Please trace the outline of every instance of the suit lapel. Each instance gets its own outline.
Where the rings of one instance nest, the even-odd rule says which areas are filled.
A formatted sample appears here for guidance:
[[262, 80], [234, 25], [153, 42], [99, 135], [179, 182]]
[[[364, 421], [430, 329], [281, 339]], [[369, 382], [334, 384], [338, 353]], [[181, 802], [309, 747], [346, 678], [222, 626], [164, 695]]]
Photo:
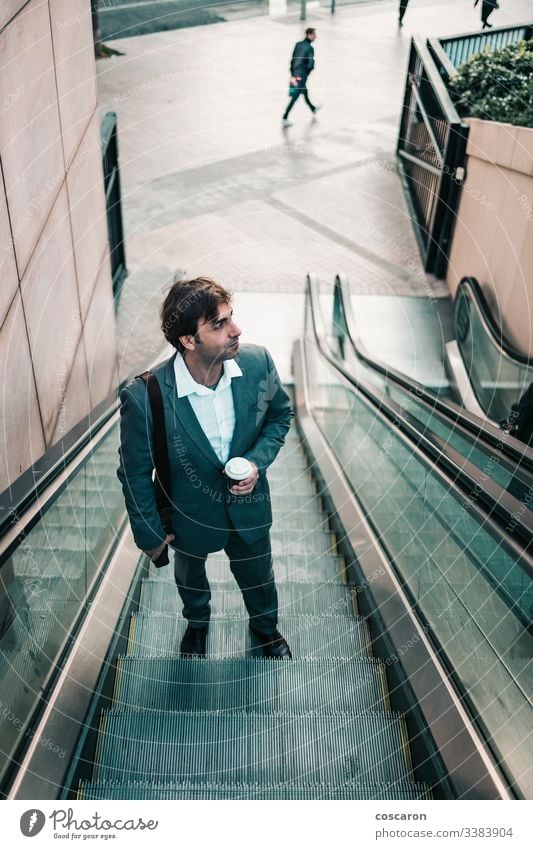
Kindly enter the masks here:
[[233, 378], [231, 382], [231, 386], [234, 404], [235, 416], [235, 426], [231, 444], [229, 458], [239, 456], [245, 441], [246, 436], [249, 431], [249, 423], [250, 407], [254, 399], [247, 381], [245, 369], [239, 361], [242, 372], [242, 376]]
[[179, 398], [177, 392], [174, 369], [174, 362], [175, 356], [166, 364], [164, 373], [165, 385], [168, 401], [171, 408], [185, 431], [205, 457], [219, 469], [221, 468], [221, 463], [204, 432], [195, 414], [189, 401], [188, 397]]

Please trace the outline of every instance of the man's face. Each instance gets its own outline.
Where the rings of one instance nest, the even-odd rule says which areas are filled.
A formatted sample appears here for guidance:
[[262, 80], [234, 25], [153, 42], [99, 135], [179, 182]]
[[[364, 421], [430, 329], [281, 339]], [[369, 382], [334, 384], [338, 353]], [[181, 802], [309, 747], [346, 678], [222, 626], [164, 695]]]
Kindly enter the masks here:
[[216, 318], [208, 322], [201, 318], [198, 323], [197, 333], [194, 338], [195, 344], [195, 354], [202, 358], [204, 363], [210, 365], [216, 362], [221, 362], [235, 357], [239, 349], [239, 338], [241, 331], [233, 319], [233, 310], [230, 304], [219, 304]]
[[315, 32], [313, 33], [312, 33], [307, 36], [310, 41], [312, 42], [316, 39], [317, 35], [317, 33]]

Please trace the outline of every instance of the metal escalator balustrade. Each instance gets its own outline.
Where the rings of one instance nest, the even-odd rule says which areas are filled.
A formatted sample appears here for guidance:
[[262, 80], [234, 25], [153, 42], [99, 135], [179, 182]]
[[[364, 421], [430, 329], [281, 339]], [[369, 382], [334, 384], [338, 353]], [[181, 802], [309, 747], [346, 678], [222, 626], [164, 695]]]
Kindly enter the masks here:
[[316, 324], [320, 313], [312, 306], [309, 286], [304, 343], [309, 401], [316, 421], [343, 470], [377, 538], [390, 559], [399, 578], [479, 730], [517, 796], [531, 798], [533, 794], [533, 754], [530, 731], [533, 684], [533, 637], [530, 630], [533, 601], [531, 558], [489, 520], [469, 510], [453, 481], [404, 436], [400, 422], [383, 415], [384, 399], [379, 410], [336, 365]]
[[[34, 740], [34, 722], [38, 711], [45, 708], [49, 689], [61, 668], [61, 664], [112, 547], [121, 531], [125, 518], [122, 495], [115, 472], [118, 432], [111, 419], [91, 446], [86, 448], [83, 461], [73, 461], [72, 468], [65, 471], [62, 480], [55, 479], [49, 488], [56, 491], [50, 496], [43, 492], [30, 510], [35, 515], [31, 519], [11, 508], [12, 521], [3, 536], [0, 574], [0, 788], [5, 789], [12, 773], [16, 771], [26, 746]], [[51, 758], [66, 764], [64, 740], [59, 736], [35, 740]]]
[[390, 710], [384, 663], [373, 656], [368, 621], [357, 613], [355, 589], [346, 583], [344, 561], [338, 554], [297, 436], [291, 434], [269, 474], [274, 510], [272, 545], [279, 594], [280, 628], [292, 647], [292, 662], [258, 658], [238, 586], [229, 580], [229, 563], [224, 555], [210, 555], [206, 567], [213, 591], [211, 620], [206, 659], [180, 658], [179, 641], [185, 626], [170, 566], [151, 572], [142, 584], [138, 611], [130, 617], [127, 651], [117, 659], [111, 707], [101, 712], [92, 778], [80, 781], [78, 799], [136, 798], [163, 799], [380, 799], [427, 798], [428, 787], [413, 780], [404, 716]]
[[438, 397], [426, 388], [390, 366], [371, 357], [365, 349], [359, 337], [347, 280], [343, 275], [338, 275], [335, 282], [331, 349], [342, 364], [352, 372], [354, 379], [368, 383], [391, 399], [420, 432], [453, 457], [458, 468], [465, 468], [465, 461], [481, 471], [485, 490], [489, 481], [504, 489], [519, 502], [515, 506], [517, 511], [530, 513], [533, 508], [533, 499], [526, 497], [533, 487], [533, 450], [489, 423], [467, 413], [451, 400]]

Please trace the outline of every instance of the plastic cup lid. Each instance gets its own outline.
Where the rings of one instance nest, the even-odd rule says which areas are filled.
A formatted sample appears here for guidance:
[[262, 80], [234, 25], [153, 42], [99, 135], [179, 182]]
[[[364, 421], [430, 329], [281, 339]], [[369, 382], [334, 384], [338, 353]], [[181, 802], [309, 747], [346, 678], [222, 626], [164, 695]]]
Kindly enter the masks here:
[[236, 457], [228, 461], [225, 466], [225, 471], [227, 476], [234, 480], [243, 480], [251, 475], [252, 468], [250, 463], [246, 458]]

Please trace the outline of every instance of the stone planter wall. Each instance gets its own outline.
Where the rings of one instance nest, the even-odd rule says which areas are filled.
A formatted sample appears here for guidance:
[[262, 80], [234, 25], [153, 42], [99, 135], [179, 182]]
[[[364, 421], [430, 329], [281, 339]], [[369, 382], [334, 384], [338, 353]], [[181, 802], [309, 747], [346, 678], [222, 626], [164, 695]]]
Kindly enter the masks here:
[[533, 358], [533, 129], [477, 119], [469, 119], [470, 130], [467, 151], [466, 177], [461, 196], [447, 276], [449, 286], [453, 295], [462, 276], [476, 276], [484, 291], [495, 318], [501, 321], [505, 337], [521, 352]]

